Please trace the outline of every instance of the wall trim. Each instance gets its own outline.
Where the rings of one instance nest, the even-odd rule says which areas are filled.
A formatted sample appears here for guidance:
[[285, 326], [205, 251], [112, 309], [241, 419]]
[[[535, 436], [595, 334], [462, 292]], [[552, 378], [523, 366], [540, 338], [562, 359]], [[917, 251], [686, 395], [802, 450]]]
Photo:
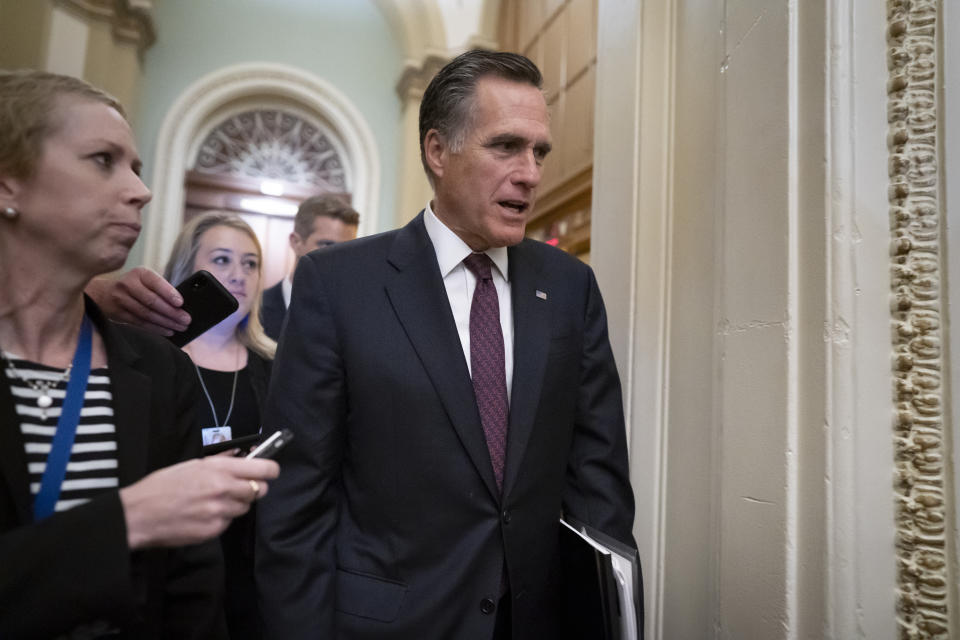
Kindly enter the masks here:
[[301, 69], [275, 63], [246, 63], [220, 69], [204, 76], [188, 87], [169, 109], [159, 130], [154, 158], [154, 200], [146, 214], [146, 226], [144, 264], [155, 269], [162, 268], [181, 225], [184, 196], [183, 176], [189, 165], [198, 136], [209, 129], [224, 111], [243, 101], [255, 108], [260, 104], [275, 105], [278, 99], [285, 99], [329, 123], [344, 144], [346, 161], [351, 166], [353, 207], [362, 212], [358, 234], [365, 235], [376, 230], [379, 209], [380, 161], [374, 137], [362, 114], [341, 92], [328, 82]]
[[953, 636], [950, 623], [945, 461], [946, 457], [943, 382], [943, 307], [942, 290], [943, 230], [938, 157], [938, 33], [940, 4], [935, 0], [887, 0], [889, 159], [890, 181], [888, 196], [890, 205], [893, 362], [896, 407], [894, 424], [897, 585], [897, 620], [899, 637], [922, 638], [945, 638]]
[[655, 640], [663, 636], [664, 552], [669, 401], [671, 250], [673, 211], [673, 154], [676, 0], [658, 0], [639, 3], [598, 0], [598, 21], [591, 236], [591, 259], [606, 305], [611, 342], [623, 386], [632, 483], [638, 517], [633, 529], [643, 565], [646, 637]]
[[452, 58], [434, 53], [429, 53], [419, 62], [407, 60], [396, 86], [396, 91], [401, 100], [405, 103], [412, 100], [416, 101], [418, 105], [429, 83], [433, 78]]
[[73, 10], [89, 20], [105, 21], [111, 24], [114, 37], [119, 40], [134, 43], [141, 54], [155, 42], [156, 34], [152, 16], [152, 0], [55, 0], [56, 4]]

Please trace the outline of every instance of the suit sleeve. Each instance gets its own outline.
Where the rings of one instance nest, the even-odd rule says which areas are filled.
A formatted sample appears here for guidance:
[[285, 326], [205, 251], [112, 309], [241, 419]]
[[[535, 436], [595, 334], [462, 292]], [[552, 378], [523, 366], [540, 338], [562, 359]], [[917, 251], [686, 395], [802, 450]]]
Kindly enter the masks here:
[[0, 535], [0, 637], [33, 638], [54, 637], [68, 631], [78, 624], [102, 618], [114, 618], [119, 610], [132, 606], [130, 595], [130, 556], [127, 546], [123, 512], [118, 493], [114, 491], [68, 511], [56, 513], [42, 521], [18, 527]]
[[339, 481], [346, 407], [344, 369], [337, 342], [336, 324], [321, 270], [310, 255], [299, 262], [286, 325], [273, 368], [265, 417], [279, 428], [289, 428], [295, 437], [279, 457], [281, 472], [279, 478], [271, 483], [268, 495], [258, 504], [256, 566], [259, 600], [267, 638], [336, 638], [335, 621], [336, 532], [338, 521]]
[[632, 532], [634, 514], [634, 501], [629, 479], [628, 457], [620, 380], [609, 341], [605, 309], [594, 275], [591, 269], [588, 276], [579, 385], [573, 435], [562, 507], [566, 513], [635, 548]]

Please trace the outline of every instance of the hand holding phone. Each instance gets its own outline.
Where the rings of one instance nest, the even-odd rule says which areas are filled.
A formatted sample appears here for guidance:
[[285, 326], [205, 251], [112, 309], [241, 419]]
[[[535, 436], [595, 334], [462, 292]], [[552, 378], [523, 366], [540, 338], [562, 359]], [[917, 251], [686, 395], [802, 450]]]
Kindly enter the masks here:
[[176, 287], [183, 299], [182, 309], [191, 315], [191, 323], [184, 331], [175, 333], [168, 338], [177, 346], [182, 347], [220, 322], [236, 310], [239, 304], [235, 297], [211, 274], [204, 270], [199, 270], [186, 279]]
[[246, 457], [247, 459], [260, 458], [264, 458], [273, 459], [282, 448], [293, 438], [293, 433], [286, 429], [275, 431], [251, 452]]
[[213, 455], [227, 450], [236, 449], [244, 450], [260, 442], [262, 434], [256, 433], [254, 434], [209, 444], [203, 446], [202, 451], [203, 456]]

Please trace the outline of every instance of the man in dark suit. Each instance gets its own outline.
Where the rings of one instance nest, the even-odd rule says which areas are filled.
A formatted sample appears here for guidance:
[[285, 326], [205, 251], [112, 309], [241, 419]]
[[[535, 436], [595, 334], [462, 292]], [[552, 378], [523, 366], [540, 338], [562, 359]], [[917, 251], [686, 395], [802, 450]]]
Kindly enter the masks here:
[[608, 340], [605, 311], [590, 267], [551, 246], [523, 238], [551, 137], [538, 68], [520, 55], [474, 51], [461, 55], [437, 74], [425, 93], [420, 112], [421, 155], [436, 197], [404, 228], [306, 255], [298, 266], [289, 315], [275, 365], [267, 413], [273, 426], [289, 428], [296, 436], [280, 457], [284, 471], [259, 506], [258, 583], [268, 638], [536, 639], [561, 637], [557, 548], [560, 514], [570, 515], [632, 546], [633, 498], [630, 486], [620, 384]]
[[[306, 199], [299, 206], [294, 222], [294, 228], [289, 237], [289, 243], [295, 254], [295, 265], [307, 252], [356, 238], [360, 215], [339, 196], [332, 194], [324, 194]], [[261, 320], [265, 333], [275, 341], [279, 338], [291, 294], [293, 269], [280, 282], [264, 291], [261, 307]]]

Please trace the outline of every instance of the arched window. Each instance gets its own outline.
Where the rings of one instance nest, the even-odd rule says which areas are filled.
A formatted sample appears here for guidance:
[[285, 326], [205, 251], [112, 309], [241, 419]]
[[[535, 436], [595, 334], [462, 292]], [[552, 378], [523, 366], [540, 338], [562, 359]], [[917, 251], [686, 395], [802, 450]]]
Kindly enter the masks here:
[[279, 280], [293, 265], [287, 239], [293, 228], [293, 217], [300, 202], [309, 197], [324, 193], [335, 193], [350, 202], [351, 169], [343, 151], [344, 146], [337, 133], [314, 114], [305, 113], [288, 106], [254, 107], [239, 106], [219, 115], [207, 133], [199, 135], [200, 145], [189, 154], [193, 159], [192, 166], [185, 174], [184, 222], [201, 212], [213, 209], [233, 211], [241, 215], [257, 231], [264, 253], [263, 269], [265, 283], [269, 285]]
[[254, 180], [275, 180], [305, 186], [312, 185], [326, 192], [349, 192], [348, 178], [340, 150], [342, 144], [337, 137], [320, 123], [308, 121], [304, 118], [287, 110], [272, 109], [246, 111], [231, 117], [218, 125], [208, 134], [201, 144], [194, 163], [194, 172], [225, 175]]
[[[273, 63], [247, 63], [214, 71], [188, 87], [167, 112], [159, 132], [153, 174], [154, 199], [146, 214], [144, 262], [155, 269], [162, 268], [185, 215], [204, 209], [226, 209], [241, 212], [256, 229], [267, 255], [287, 255], [287, 237], [298, 202], [319, 192], [343, 193], [361, 214], [359, 234], [363, 235], [377, 229], [380, 172], [377, 145], [361, 113], [334, 85], [303, 70]], [[275, 262], [264, 274], [267, 284], [283, 275], [284, 266]]]

